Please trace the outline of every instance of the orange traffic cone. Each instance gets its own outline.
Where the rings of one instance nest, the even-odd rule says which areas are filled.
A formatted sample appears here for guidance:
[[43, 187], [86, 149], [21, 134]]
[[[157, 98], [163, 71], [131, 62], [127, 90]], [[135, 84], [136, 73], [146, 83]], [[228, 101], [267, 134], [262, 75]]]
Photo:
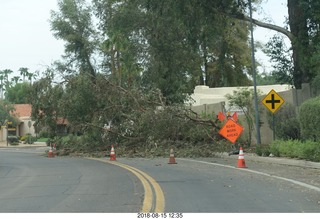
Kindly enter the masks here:
[[110, 161], [116, 161], [116, 155], [114, 149], [114, 148], [113, 144], [111, 149], [110, 156]]
[[173, 149], [171, 149], [170, 152], [169, 163], [167, 164], [177, 164], [175, 160]]
[[245, 162], [244, 155], [242, 147], [240, 147], [239, 153], [238, 164], [238, 168], [247, 168]]
[[54, 156], [51, 146], [48, 153], [48, 158], [50, 158], [54, 157]]

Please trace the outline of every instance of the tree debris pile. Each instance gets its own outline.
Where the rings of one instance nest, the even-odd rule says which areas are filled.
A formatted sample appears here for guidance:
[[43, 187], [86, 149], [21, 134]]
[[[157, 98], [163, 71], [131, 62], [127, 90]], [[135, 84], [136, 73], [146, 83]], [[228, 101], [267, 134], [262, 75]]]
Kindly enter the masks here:
[[[216, 116], [200, 115], [192, 111], [189, 106], [182, 104], [167, 104], [165, 99], [158, 89], [146, 91], [135, 88], [125, 88], [115, 84], [105, 76], [99, 74], [95, 83], [88, 79], [87, 75], [71, 76], [62, 88], [62, 84], [55, 85], [41, 81], [35, 82], [33, 89], [34, 95], [32, 95], [33, 115], [37, 125], [40, 130], [46, 129], [52, 136], [56, 136], [53, 140], [56, 144], [60, 154], [109, 152], [111, 145], [118, 145], [118, 153], [121, 152], [125, 156], [165, 156], [172, 146], [178, 150], [187, 149], [180, 153], [184, 156], [211, 156], [213, 152], [228, 147], [228, 143], [221, 143], [222, 137], [218, 134], [221, 124], [216, 118]], [[58, 124], [54, 122], [59, 118], [68, 121], [67, 130], [67, 135], [59, 134]], [[42, 79], [51, 81], [49, 77]]]

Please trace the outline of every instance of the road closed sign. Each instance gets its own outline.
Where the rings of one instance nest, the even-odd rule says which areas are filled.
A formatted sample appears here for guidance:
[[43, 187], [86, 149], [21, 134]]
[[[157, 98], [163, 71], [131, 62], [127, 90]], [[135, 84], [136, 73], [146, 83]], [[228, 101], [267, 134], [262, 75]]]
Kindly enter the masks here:
[[236, 141], [240, 136], [243, 131], [243, 127], [231, 119], [228, 119], [227, 121], [221, 129], [220, 128], [219, 134], [221, 135], [228, 140], [233, 143], [237, 142]]

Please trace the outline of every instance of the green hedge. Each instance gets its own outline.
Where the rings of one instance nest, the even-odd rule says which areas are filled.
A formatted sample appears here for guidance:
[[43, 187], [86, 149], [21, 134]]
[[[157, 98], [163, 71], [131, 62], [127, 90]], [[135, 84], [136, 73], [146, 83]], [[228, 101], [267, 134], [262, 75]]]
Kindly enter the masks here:
[[274, 156], [295, 158], [313, 161], [316, 162], [320, 162], [320, 143], [308, 140], [304, 142], [297, 140], [289, 140], [285, 141], [279, 140], [275, 140], [270, 146], [270, 151]]
[[9, 144], [12, 145], [18, 145], [19, 143], [19, 137], [17, 136], [8, 136], [7, 139]]
[[320, 95], [319, 97], [313, 98], [306, 101], [300, 106], [299, 111], [299, 118], [301, 130], [302, 137], [305, 139], [316, 140], [320, 140]]
[[[292, 104], [288, 103], [286, 103], [274, 114], [270, 113], [269, 111], [267, 118], [268, 124], [271, 129], [275, 128], [275, 134], [277, 139], [289, 140], [292, 139], [300, 139], [301, 136], [300, 125], [297, 113], [295, 108]], [[273, 127], [273, 118], [274, 116], [275, 123], [275, 127]]]

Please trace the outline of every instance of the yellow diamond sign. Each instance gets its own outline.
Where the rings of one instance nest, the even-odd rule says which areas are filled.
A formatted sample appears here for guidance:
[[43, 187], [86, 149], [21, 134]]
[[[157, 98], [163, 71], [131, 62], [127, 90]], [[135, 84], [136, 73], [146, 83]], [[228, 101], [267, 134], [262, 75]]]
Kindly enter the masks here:
[[279, 95], [272, 89], [263, 99], [262, 102], [272, 113], [275, 113], [278, 109], [284, 102], [283, 98]]

